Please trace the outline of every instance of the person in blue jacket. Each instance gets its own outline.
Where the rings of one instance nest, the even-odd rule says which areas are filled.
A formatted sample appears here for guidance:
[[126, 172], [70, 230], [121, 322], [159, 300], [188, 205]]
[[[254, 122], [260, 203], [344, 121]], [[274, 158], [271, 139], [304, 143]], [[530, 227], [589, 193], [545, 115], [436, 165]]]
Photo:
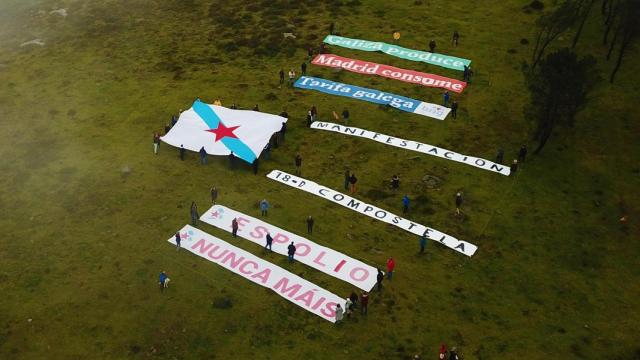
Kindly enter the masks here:
[[403, 213], [407, 213], [409, 209], [409, 205], [410, 201], [407, 195], [404, 195], [403, 199], [402, 197], [403, 209]]
[[166, 271], [161, 271], [160, 276], [159, 274], [159, 279], [160, 289], [162, 293], [165, 287], [165, 282], [167, 281], [168, 277], [165, 272]]

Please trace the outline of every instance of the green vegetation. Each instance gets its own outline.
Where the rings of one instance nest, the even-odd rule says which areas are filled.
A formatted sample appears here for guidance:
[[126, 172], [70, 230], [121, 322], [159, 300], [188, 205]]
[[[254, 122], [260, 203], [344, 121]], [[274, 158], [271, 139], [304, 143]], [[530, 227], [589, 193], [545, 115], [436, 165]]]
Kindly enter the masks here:
[[[509, 162], [535, 126], [522, 116], [529, 97], [521, 69], [522, 62], [531, 58], [536, 18], [556, 5], [544, 0], [544, 11], [520, 1], [301, 1], [107, 0], [99, 1], [3, 0], [0, 4], [0, 227], [0, 359], [112, 358], [325, 359], [406, 359], [416, 353], [435, 359], [440, 342], [458, 347], [467, 359], [637, 359], [640, 355], [640, 296], [638, 259], [640, 148], [637, 110], [639, 62], [637, 49], [630, 48], [613, 84], [607, 82], [612, 65], [604, 60], [608, 47], [603, 46], [600, 11], [592, 11], [575, 50], [580, 56], [593, 55], [601, 77], [572, 128], [558, 127], [541, 154], [529, 157], [512, 178], [369, 141], [304, 128], [306, 110], [315, 103], [322, 121], [348, 106], [352, 125], [492, 159], [501, 145]], [[316, 218], [313, 240], [380, 267], [390, 255], [397, 259], [396, 275], [382, 295], [372, 294], [368, 319], [358, 316], [337, 327], [208, 261], [170, 247], [165, 239], [189, 221], [189, 205], [194, 199], [202, 212], [209, 204], [208, 189], [214, 184], [220, 189], [220, 203], [253, 215], [259, 214], [258, 201], [266, 197], [272, 205], [269, 222], [304, 235], [307, 214]], [[392, 30], [401, 31], [400, 46], [424, 49], [431, 38], [438, 40], [437, 51], [473, 60], [474, 81], [460, 97], [459, 119], [441, 122], [355, 100], [277, 86], [279, 68], [299, 70], [309, 44], [317, 47], [333, 20], [342, 36], [391, 42]], [[177, 150], [163, 144], [157, 157], [152, 153], [152, 137], [180, 108], [187, 109], [195, 97], [248, 107], [259, 104], [262, 111], [278, 113], [285, 107], [291, 116], [287, 140], [254, 176], [248, 166], [231, 173], [224, 158], [210, 159], [208, 166], [200, 166], [194, 152], [180, 162]], [[265, 178], [264, 174], [274, 168], [292, 172], [295, 153], [303, 155], [303, 176], [339, 190], [346, 165], [359, 176], [360, 198], [399, 212], [404, 192], [414, 201], [409, 218], [480, 246], [471, 259], [431, 242], [426, 255], [419, 257], [417, 237]], [[395, 81], [309, 66], [310, 75], [383, 90], [430, 102], [441, 102], [441, 91]], [[203, 224], [203, 230], [284, 267], [337, 294], [349, 295], [350, 285], [300, 264], [288, 265], [285, 257], [263, 254], [257, 246]], [[335, 54], [455, 77], [461, 73], [379, 54], [334, 48]], [[173, 281], [167, 293], [159, 294], [156, 276], [165, 269]], [[545, 52], [571, 45], [573, 29], [553, 41]], [[402, 178], [401, 193], [394, 194], [384, 185], [394, 172]], [[454, 216], [454, 194], [464, 190], [463, 217]], [[453, 29], [460, 31], [460, 45], [454, 49], [450, 43]], [[433, 188], [421, 180], [426, 174], [440, 179]], [[49, 12], [60, 7], [67, 9], [67, 16]], [[19, 46], [37, 38], [45, 43]], [[293, 32], [297, 37], [284, 39], [282, 32]]]

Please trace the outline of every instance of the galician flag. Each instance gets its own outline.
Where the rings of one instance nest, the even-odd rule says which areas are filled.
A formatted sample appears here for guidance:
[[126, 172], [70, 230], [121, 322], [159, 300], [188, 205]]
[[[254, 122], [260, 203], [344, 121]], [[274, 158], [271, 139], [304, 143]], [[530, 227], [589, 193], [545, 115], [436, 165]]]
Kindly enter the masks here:
[[232, 152], [236, 156], [250, 163], [256, 159], [269, 141], [273, 133], [280, 131], [287, 119], [280, 116], [249, 110], [234, 110], [220, 106], [206, 104], [197, 99], [190, 109], [181, 113], [177, 122], [173, 127], [161, 140], [168, 144], [180, 148], [182, 145], [185, 149], [198, 152], [203, 146], [208, 155], [228, 155]]

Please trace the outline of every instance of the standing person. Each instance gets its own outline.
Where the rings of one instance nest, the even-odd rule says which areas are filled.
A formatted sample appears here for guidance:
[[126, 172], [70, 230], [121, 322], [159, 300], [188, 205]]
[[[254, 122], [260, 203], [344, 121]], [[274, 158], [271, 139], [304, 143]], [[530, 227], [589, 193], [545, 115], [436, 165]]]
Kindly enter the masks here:
[[310, 127], [311, 127], [311, 125], [313, 121], [313, 116], [310, 110], [309, 110], [307, 114], [306, 121], [307, 119], [307, 126]]
[[496, 158], [496, 163], [501, 164], [503, 163], [504, 151], [502, 147], [501, 146], [498, 150]]
[[192, 224], [193, 226], [197, 226], [199, 217], [196, 203], [193, 200], [190, 209], [191, 218]]
[[427, 243], [427, 238], [425, 234], [424, 234], [419, 237], [420, 253], [423, 254], [426, 247]]
[[181, 160], [183, 161], [184, 160], [185, 152], [186, 151], [182, 143], [179, 150], [179, 155]]
[[524, 162], [527, 154], [527, 149], [526, 145], [522, 145], [522, 146], [519, 151], [518, 160], [518, 162]]
[[317, 113], [317, 109], [315, 105], [313, 105], [310, 110], [311, 112], [313, 122], [314, 121], [316, 121], [318, 112]]
[[350, 300], [352, 304], [352, 308], [354, 309], [357, 308], [358, 297], [355, 291], [352, 291], [349, 297]]
[[165, 271], [161, 271], [159, 276], [159, 280], [160, 288], [161, 292], [163, 292], [165, 287], [166, 287], [166, 282], [168, 278], [167, 273], [166, 275]]
[[387, 279], [392, 280], [393, 270], [394, 272], [395, 266], [395, 262], [393, 258], [391, 256], [387, 261]]
[[261, 215], [263, 216], [267, 216], [268, 211], [269, 207], [269, 204], [267, 200], [265, 199], [263, 199], [260, 203]]
[[335, 322], [337, 323], [343, 320], [343, 310], [340, 304], [338, 304], [336, 305], [335, 314]]
[[358, 180], [355, 175], [356, 174], [352, 173], [349, 179], [349, 181], [351, 188], [351, 193], [355, 193], [356, 191], [356, 184]]
[[457, 348], [454, 346], [449, 353], [449, 360], [459, 360], [459, 358], [457, 354]]
[[394, 174], [391, 179], [391, 184], [392, 190], [397, 191], [399, 188], [400, 181], [399, 177], [395, 174]]
[[232, 227], [232, 235], [234, 238], [237, 237], [237, 233], [239, 226], [237, 219], [238, 218], [234, 218], [231, 225]]
[[[282, 125], [280, 131], [281, 137], [281, 141], [284, 143], [286, 133], [287, 129], [287, 127], [286, 122], [282, 122]], [[286, 115], [286, 112], [285, 113]], [[288, 116], [287, 117], [288, 119]]]
[[160, 137], [158, 133], [154, 131], [153, 136], [153, 144], [154, 154], [158, 154], [159, 147], [160, 143]]
[[313, 56], [313, 47], [309, 46], [308, 49], [308, 59], [310, 62]]
[[216, 187], [214, 186], [213, 186], [210, 191], [210, 192], [212, 203], [213, 204], [215, 205], [218, 195], [218, 191]]
[[287, 248], [288, 250], [288, 259], [290, 263], [293, 263], [294, 261], [294, 257], [296, 250], [296, 248], [293, 241]]
[[167, 135], [171, 128], [171, 126], [168, 122], [165, 126], [164, 131], [165, 135]]
[[231, 151], [228, 157], [229, 159], [230, 169], [232, 169], [232, 171], [235, 167], [235, 156], [233, 152], [234, 151]]
[[406, 214], [409, 210], [409, 208], [410, 200], [406, 194], [405, 194], [403, 198], [402, 197], [403, 209], [403, 213]]
[[285, 78], [285, 74], [283, 69], [282, 68], [279, 72], [279, 82], [280, 86], [283, 85]]
[[474, 73], [470, 66], [468, 68], [468, 77], [467, 81], [470, 85], [471, 84], [473, 75], [474, 75]]
[[457, 30], [454, 30], [452, 40], [453, 45], [456, 47], [457, 47], [459, 39], [459, 34]]
[[278, 115], [285, 118], [288, 120], [289, 119], [289, 115], [286, 110], [282, 109], [284, 110]]
[[266, 238], [266, 242], [265, 249], [269, 249], [272, 253], [272, 246], [273, 238], [271, 236], [269, 232], [267, 232]]
[[365, 291], [363, 291], [361, 295], [360, 301], [361, 305], [361, 314], [363, 315], [367, 315], [368, 311], [368, 298], [369, 294]]
[[451, 106], [451, 114], [453, 119], [456, 119], [457, 117], [458, 102], [455, 100], [453, 100]]
[[307, 75], [306, 74], [307, 65], [306, 62], [303, 62], [301, 65], [301, 75], [303, 76]]
[[230, 109], [237, 110], [238, 108], [238, 107], [234, 102], [230, 107]]
[[[177, 123], [178, 119], [179, 118], [174, 115], [172, 115], [171, 126], [172, 127]], [[178, 114], [179, 114], [183, 111], [182, 110], [181, 108]]]
[[301, 175], [301, 171], [302, 159], [300, 155], [301, 154], [297, 154], [295, 158], [296, 175], [300, 176]]
[[176, 247], [178, 251], [180, 250], [181, 246], [181, 240], [180, 233], [178, 232], [176, 232], [175, 237]]
[[259, 110], [259, 106], [257, 103], [252, 110], [258, 112]]
[[515, 175], [518, 169], [518, 160], [514, 159], [510, 167], [510, 173], [514, 175]]
[[307, 226], [308, 234], [312, 234], [314, 222], [314, 220], [311, 215], [309, 215], [306, 221], [307, 222]]
[[469, 78], [469, 72], [470, 70], [468, 66], [466, 65], [464, 65], [463, 76], [463, 80], [466, 82], [468, 82]]
[[379, 269], [377, 269], [377, 288], [380, 293], [382, 289], [382, 281], [384, 280], [384, 276], [383, 272]]
[[334, 34], [335, 27], [335, 23], [333, 22], [331, 22], [329, 28], [329, 34], [332, 35]]
[[350, 179], [350, 174], [349, 170], [345, 170], [344, 177], [344, 189], [347, 190], [349, 189]]
[[348, 319], [351, 315], [353, 311], [353, 303], [350, 298], [348, 298], [346, 299], [345, 308], [345, 313]]
[[440, 348], [439, 355], [439, 359], [441, 360], [445, 360], [447, 351], [446, 348], [445, 344], [443, 343]]
[[448, 91], [445, 91], [443, 95], [444, 105], [446, 107], [448, 106], [448, 102], [450, 97], [450, 95]]
[[253, 162], [252, 163], [254, 175], [258, 175], [257, 174], [259, 167], [259, 158], [255, 158]]
[[269, 140], [265, 146], [263, 150], [264, 158], [265, 160], [269, 160], [270, 158], [270, 153], [271, 145]]
[[205, 149], [203, 145], [199, 151], [200, 159], [202, 165], [206, 165], [207, 163], [207, 154]]
[[345, 125], [346, 125], [349, 119], [350, 115], [350, 114], [347, 108], [344, 108], [343, 113], [342, 111], [342, 115]]
[[436, 46], [436, 42], [433, 38], [429, 43], [430, 52], [433, 53], [435, 50]]
[[217, 97], [214, 101], [214, 105], [218, 106], [222, 106], [222, 103], [220, 99], [218, 98]]
[[463, 196], [462, 192], [457, 192], [456, 195], [455, 200], [456, 210], [456, 214], [459, 215], [460, 215], [460, 208], [463, 202]]
[[296, 77], [295, 71], [292, 69], [290, 69], [289, 73], [288, 71], [289, 81], [289, 85], [293, 86], [295, 75]]

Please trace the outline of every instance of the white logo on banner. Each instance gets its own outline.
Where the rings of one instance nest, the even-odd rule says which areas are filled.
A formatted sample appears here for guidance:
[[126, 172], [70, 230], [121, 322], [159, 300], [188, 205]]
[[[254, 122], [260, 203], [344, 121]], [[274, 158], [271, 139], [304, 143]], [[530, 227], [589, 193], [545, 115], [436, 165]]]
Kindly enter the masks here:
[[316, 244], [310, 240], [229, 208], [219, 205], [214, 205], [199, 218], [205, 222], [228, 232], [232, 231], [231, 221], [237, 218], [238, 226], [238, 235], [263, 247], [266, 242], [266, 234], [269, 233], [273, 239], [272, 250], [276, 253], [287, 256], [288, 252], [287, 245], [294, 241], [296, 248], [295, 257], [297, 261], [356, 286], [363, 290], [368, 291], [375, 285], [377, 272], [375, 268], [332, 249]]
[[480, 158], [461, 154], [434, 146], [414, 141], [399, 138], [362, 129], [333, 123], [316, 121], [311, 124], [311, 128], [335, 132], [369, 139], [385, 144], [418, 152], [462, 163], [486, 170], [499, 173], [503, 175], [509, 176], [511, 168]]
[[471, 256], [476, 252], [477, 248], [474, 244], [459, 240], [451, 236], [434, 229], [408, 220], [382, 209], [320, 185], [312, 181], [307, 180], [278, 170], [274, 170], [266, 175], [269, 178], [310, 193], [319, 196], [373, 218], [395, 226], [420, 236], [424, 234], [430, 239], [434, 240], [458, 252]]
[[[219, 265], [257, 284], [270, 289], [291, 302], [331, 322], [335, 322], [335, 306], [340, 303], [344, 309], [345, 300], [330, 292], [281, 268], [254, 255], [189, 225], [185, 225], [180, 231], [182, 248]], [[167, 241], [175, 245], [175, 235]]]

